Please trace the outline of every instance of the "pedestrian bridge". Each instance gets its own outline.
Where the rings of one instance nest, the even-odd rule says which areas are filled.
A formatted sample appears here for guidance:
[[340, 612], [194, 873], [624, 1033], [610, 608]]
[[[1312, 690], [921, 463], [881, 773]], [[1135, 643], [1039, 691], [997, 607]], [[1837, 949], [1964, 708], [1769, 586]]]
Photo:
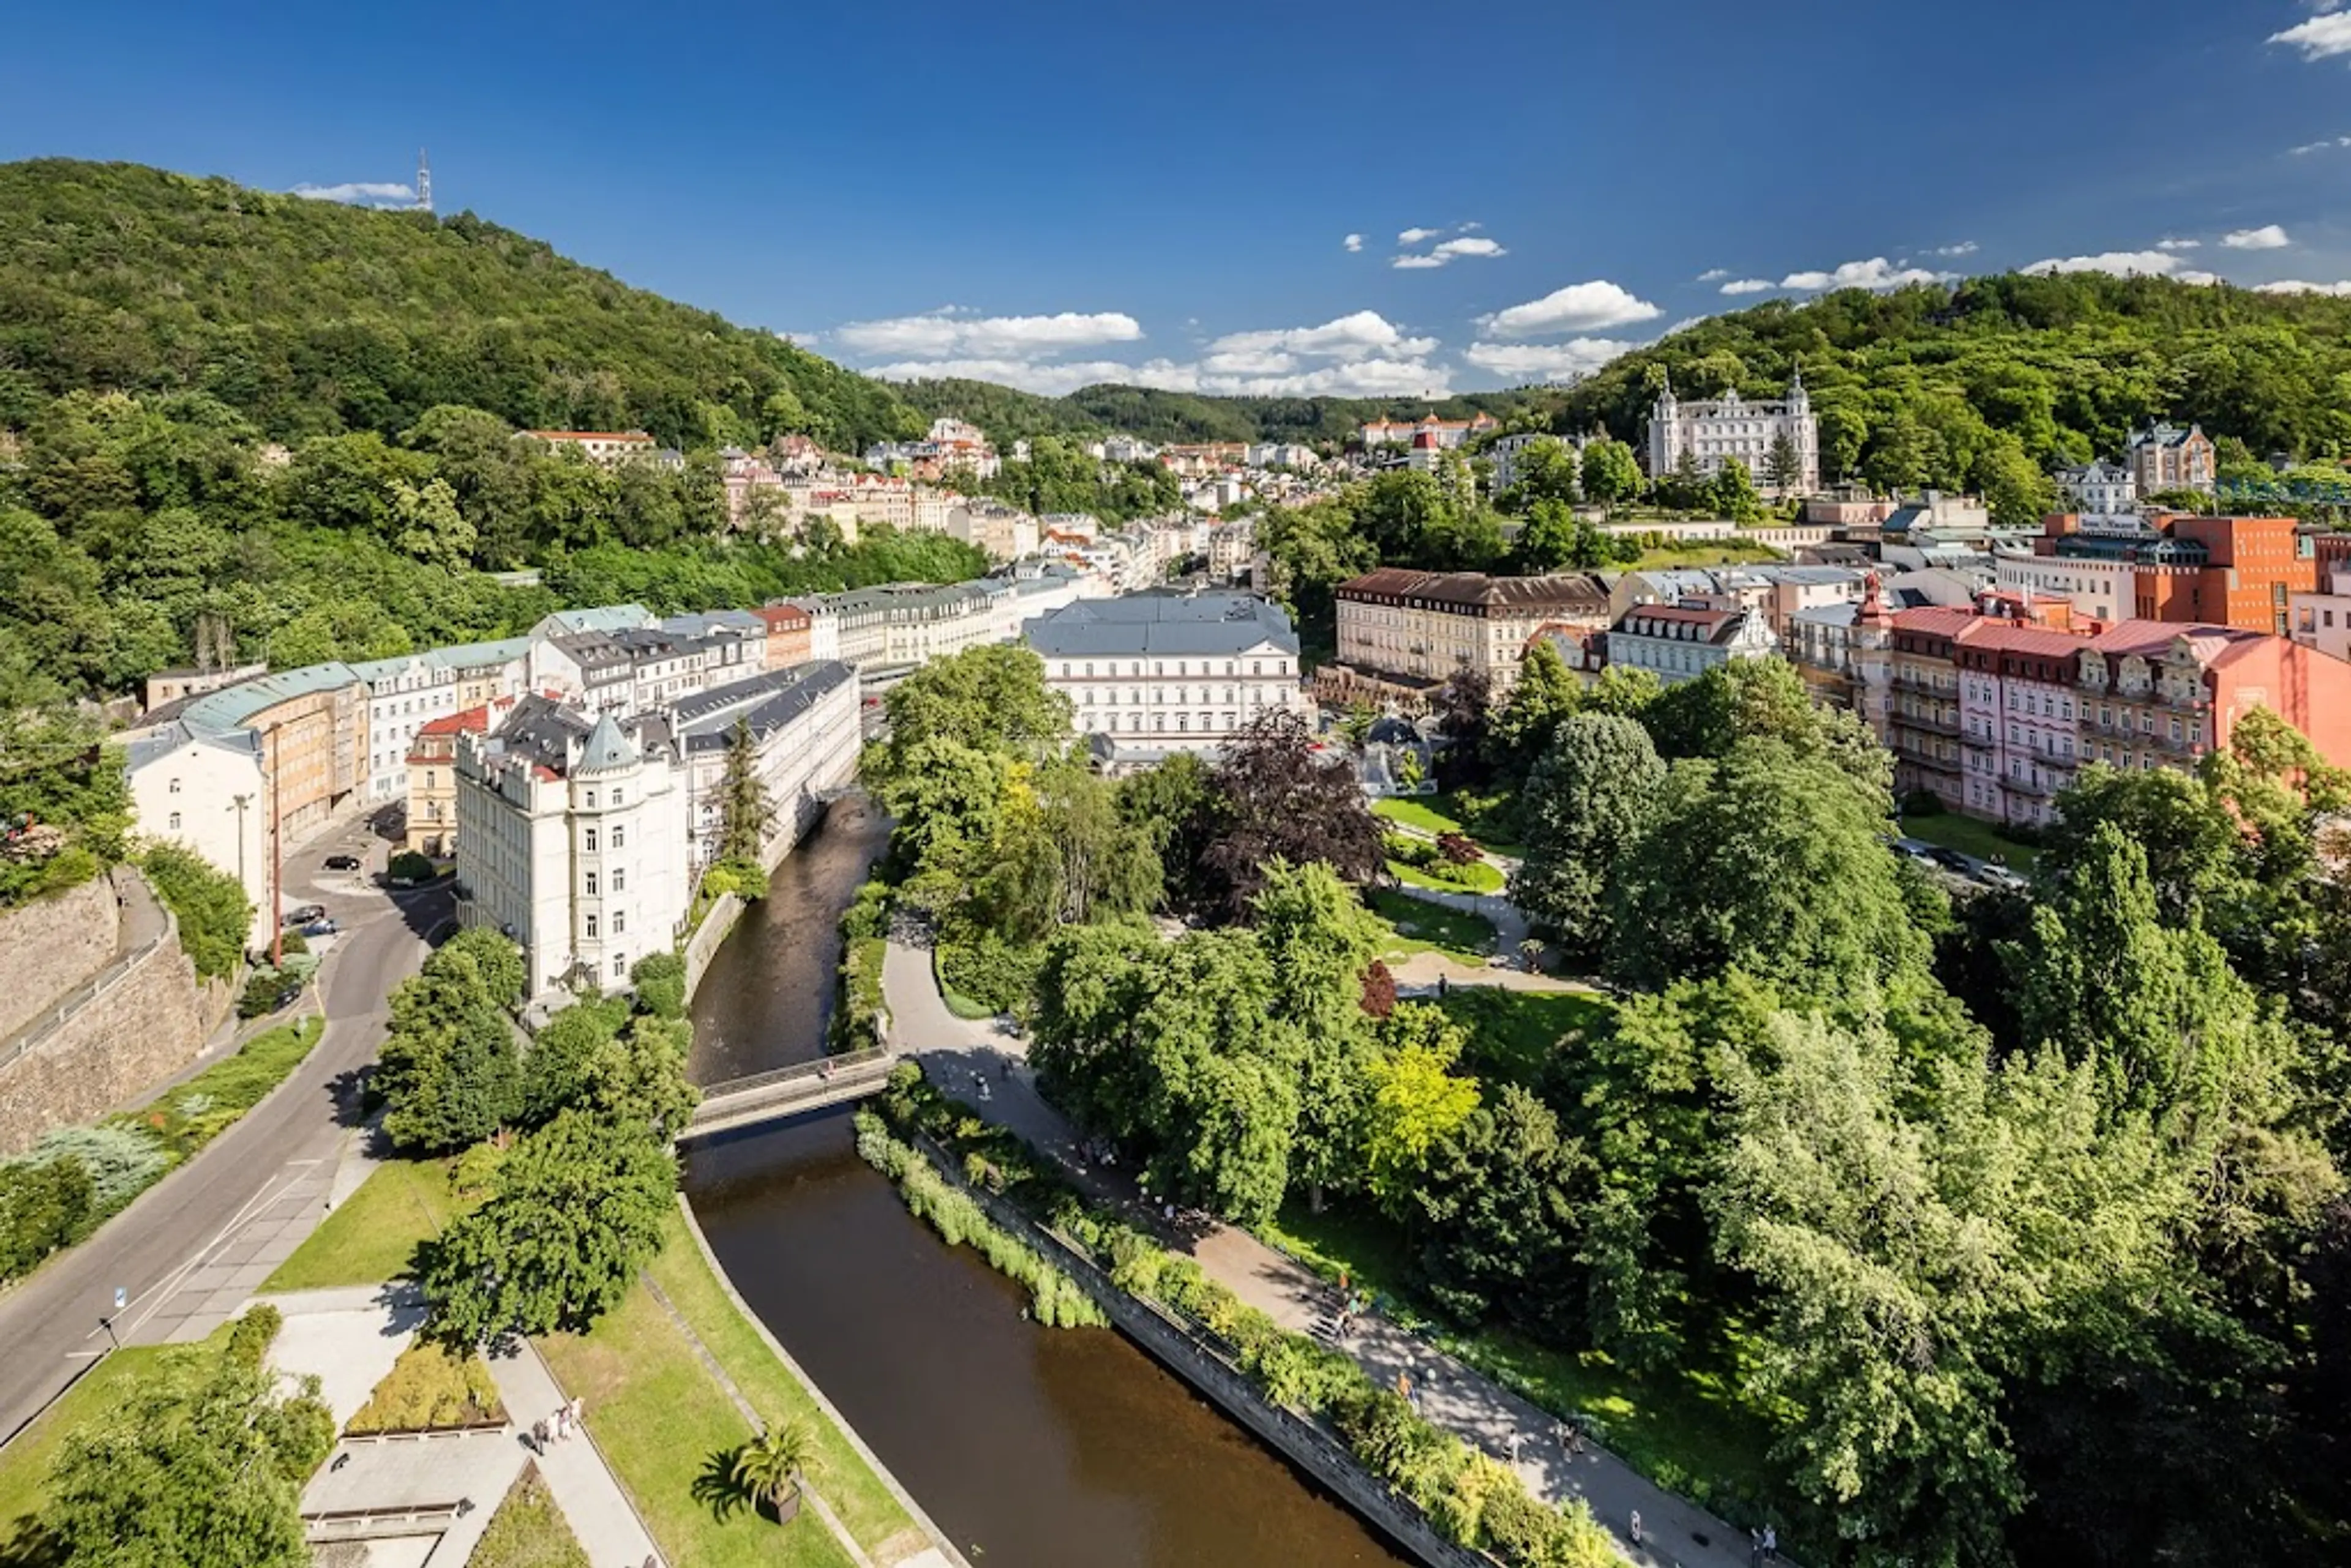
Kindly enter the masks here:
[[680, 1142], [751, 1127], [867, 1098], [880, 1092], [903, 1053], [877, 1047], [718, 1083], [706, 1088], [686, 1127], [679, 1134]]

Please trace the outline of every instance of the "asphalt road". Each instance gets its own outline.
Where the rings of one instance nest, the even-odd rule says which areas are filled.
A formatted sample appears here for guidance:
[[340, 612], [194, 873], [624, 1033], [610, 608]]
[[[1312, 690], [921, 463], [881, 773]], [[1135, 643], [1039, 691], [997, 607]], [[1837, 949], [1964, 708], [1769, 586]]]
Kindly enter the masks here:
[[118, 1288], [130, 1297], [119, 1322], [125, 1339], [164, 1296], [185, 1264], [210, 1246], [294, 1161], [332, 1159], [347, 1130], [344, 1098], [357, 1071], [373, 1060], [383, 1038], [390, 990], [418, 967], [427, 949], [423, 938], [453, 912], [447, 884], [394, 901], [361, 875], [324, 872], [319, 863], [330, 852], [362, 853], [371, 873], [381, 870], [384, 846], [360, 821], [340, 826], [305, 846], [287, 873], [288, 891], [322, 904], [343, 925], [343, 934], [322, 963], [320, 986], [329, 1026], [321, 1041], [279, 1092], [81, 1245], [57, 1258], [0, 1301], [0, 1440], [13, 1436], [107, 1343], [99, 1318], [110, 1312]]

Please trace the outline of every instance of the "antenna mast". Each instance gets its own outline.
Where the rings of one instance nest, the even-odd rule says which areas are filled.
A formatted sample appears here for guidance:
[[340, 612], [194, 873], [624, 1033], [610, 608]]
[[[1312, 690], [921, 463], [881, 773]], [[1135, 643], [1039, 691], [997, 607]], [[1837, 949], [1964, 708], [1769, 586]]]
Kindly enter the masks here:
[[420, 149], [415, 189], [417, 209], [429, 213], [434, 210], [429, 166], [424, 150]]

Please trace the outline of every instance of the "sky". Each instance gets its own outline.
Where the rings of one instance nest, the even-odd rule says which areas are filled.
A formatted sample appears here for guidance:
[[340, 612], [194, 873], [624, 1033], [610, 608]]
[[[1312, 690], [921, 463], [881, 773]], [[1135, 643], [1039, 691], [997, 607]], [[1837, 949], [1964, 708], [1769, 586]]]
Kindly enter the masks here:
[[122, 160], [363, 201], [406, 201], [419, 147], [430, 150], [436, 208], [472, 210], [624, 279], [885, 376], [967, 374], [1054, 394], [1105, 380], [1216, 392], [1420, 396], [1569, 377], [1703, 315], [1824, 289], [2044, 265], [2351, 291], [2351, 0], [1983, 0], [1961, 8], [1859, 0], [1654, 5], [1528, 0], [1465, 6], [1364, 0], [1198, 0], [1180, 9], [1117, 0], [810, 5], [771, 3], [329, 5], [167, 0], [26, 0], [0, 45], [0, 156]]

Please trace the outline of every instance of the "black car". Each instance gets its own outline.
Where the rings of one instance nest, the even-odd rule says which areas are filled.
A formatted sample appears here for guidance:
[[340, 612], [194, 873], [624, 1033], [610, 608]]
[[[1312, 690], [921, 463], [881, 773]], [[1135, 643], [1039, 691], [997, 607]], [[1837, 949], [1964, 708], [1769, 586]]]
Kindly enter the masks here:
[[359, 857], [348, 854], [335, 854], [326, 858], [323, 863], [325, 870], [339, 872], [355, 872], [360, 869], [362, 862]]
[[281, 925], [288, 929], [298, 929], [327, 917], [324, 906], [313, 904], [300, 906], [285, 914], [282, 917]]
[[1971, 858], [1958, 851], [1945, 847], [1936, 847], [1928, 850], [1928, 857], [1938, 864], [1962, 875], [1971, 873], [1974, 863]]

